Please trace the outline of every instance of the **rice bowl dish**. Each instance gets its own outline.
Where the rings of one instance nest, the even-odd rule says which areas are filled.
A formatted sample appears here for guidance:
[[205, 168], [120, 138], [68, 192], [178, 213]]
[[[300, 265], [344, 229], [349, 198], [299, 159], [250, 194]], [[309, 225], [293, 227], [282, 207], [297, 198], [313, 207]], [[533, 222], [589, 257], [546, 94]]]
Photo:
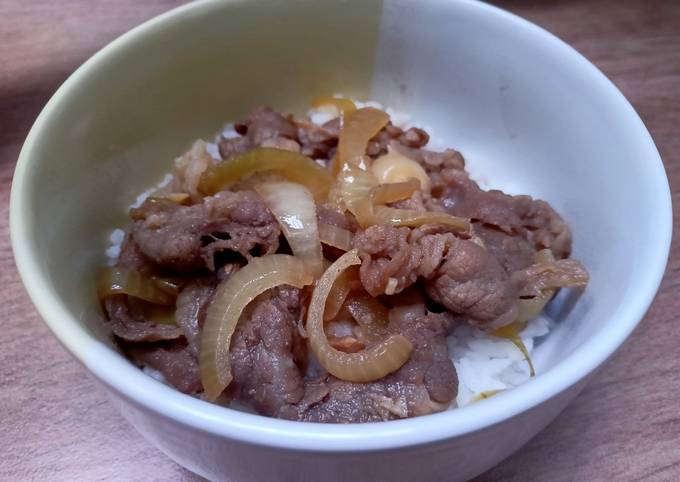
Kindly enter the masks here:
[[[122, 348], [151, 376], [196, 396], [272, 416], [329, 422], [356, 422], [408, 417], [468, 405], [524, 383], [535, 375], [531, 355], [534, 345], [550, 331], [550, 321], [540, 312], [559, 286], [584, 287], [588, 276], [580, 264], [558, 269], [554, 256], [565, 258], [570, 253], [571, 235], [559, 216], [541, 201], [521, 215], [542, 221], [518, 221], [517, 226], [504, 226], [502, 218], [516, 216], [511, 204], [535, 203], [531, 198], [508, 196], [497, 191], [483, 191], [463, 173], [464, 162], [458, 152], [448, 149], [438, 152], [424, 149], [436, 145], [423, 129], [410, 127], [410, 117], [374, 102], [362, 102], [337, 96], [318, 100], [304, 122], [268, 109], [255, 110], [245, 122], [227, 124], [213, 142], [197, 141], [189, 152], [175, 161], [175, 174], [166, 174], [158, 185], [141, 193], [129, 208], [134, 224], [126, 230], [116, 229], [111, 234], [107, 256], [116, 276], [107, 271], [103, 299], [117, 339], [123, 343]], [[206, 277], [203, 265], [219, 279], [196, 287], [184, 277], [188, 269], [176, 253], [169, 255], [144, 233], [135, 228], [153, 218], [152, 235], [166, 247], [185, 235], [175, 233], [161, 211], [144, 213], [148, 203], [175, 203], [177, 209], [208, 202], [201, 184], [212, 171], [235, 165], [255, 153], [268, 155], [265, 165], [277, 156], [287, 157], [289, 152], [303, 155], [287, 162], [304, 162], [337, 175], [336, 184], [318, 202], [325, 203], [310, 212], [315, 219], [309, 224], [308, 216], [282, 204], [304, 205], [304, 199], [318, 197], [304, 187], [305, 180], [287, 171], [285, 162], [265, 169], [253, 165], [210, 192], [228, 188], [236, 193], [254, 188], [277, 218], [292, 254], [305, 262], [308, 269], [322, 275], [321, 263], [337, 262], [358, 245], [364, 268], [371, 262], [372, 245], [361, 250], [361, 244], [352, 241], [379, 227], [395, 226], [407, 233], [410, 225], [435, 239], [450, 230], [486, 252], [488, 243], [492, 243], [489, 259], [505, 265], [499, 276], [504, 279], [536, 262], [546, 263], [545, 272], [559, 272], [555, 279], [517, 301], [517, 306], [534, 302], [529, 315], [520, 315], [512, 302], [513, 314], [496, 315], [471, 322], [451, 319], [441, 322], [447, 341], [428, 342], [420, 348], [428, 353], [430, 343], [443, 345], [436, 351], [447, 352], [449, 360], [433, 371], [432, 367], [400, 369], [403, 364], [424, 355], [404, 355], [401, 361], [370, 376], [357, 376], [330, 364], [317, 348], [303, 354], [295, 354], [295, 345], [311, 344], [309, 321], [305, 327], [305, 309], [298, 313], [282, 337], [289, 353], [271, 366], [288, 365], [274, 380], [265, 377], [254, 384], [241, 380], [223, 393], [233, 379], [228, 374], [211, 396], [205, 394], [206, 371], [201, 352], [207, 346], [204, 327], [207, 316], [220, 317], [214, 308], [230, 276], [259, 259], [250, 257], [261, 241], [248, 242], [246, 250], [228, 240], [238, 235], [210, 221], [212, 231], [201, 231], [201, 250], [211, 242], [223, 245], [189, 267], [201, 281]], [[469, 301], [443, 301], [431, 281], [425, 281], [427, 294], [420, 292], [415, 277], [392, 269], [380, 287], [368, 269], [361, 268], [355, 278], [339, 289], [342, 273], [329, 289], [323, 323], [330, 350], [350, 364], [386, 336], [385, 327], [394, 323], [387, 310], [407, 310], [397, 298], [402, 291], [414, 299], [406, 304], [417, 308], [418, 316], [437, 317], [437, 311], [455, 317], [484, 310], [472, 309]], [[163, 268], [171, 269], [169, 282], [177, 301], [160, 320], [157, 307], [141, 305]], [[371, 184], [370, 199], [380, 190], [402, 191], [383, 201], [388, 207], [375, 205], [369, 209], [390, 211], [391, 217], [367, 215], [356, 199], [363, 192], [349, 188], [358, 176], [366, 177], [358, 183]], [[253, 324], [245, 346], [275, 343], [264, 335], [254, 335], [266, 321], [249, 322], [240, 318], [255, 315], [237, 311], [235, 320], [218, 322], [232, 326], [237, 346], [242, 324]], [[271, 347], [247, 356], [251, 360], [241, 370], [241, 378], [257, 372], [261, 357], [276, 360], [282, 353], [271, 354]], [[421, 380], [438, 379], [440, 387], [424, 385], [431, 396], [426, 404], [410, 393]], [[369, 383], [414, 371], [421, 374], [374, 391]], [[495, 298], [498, 275], [492, 275], [491, 288], [483, 287], [477, 296]], [[465, 297], [471, 281], [456, 281], [453, 297]], [[240, 363], [229, 332], [225, 337], [232, 366]], [[463, 182], [441, 180], [449, 170], [462, 172]], [[175, 322], [181, 329], [168, 336], [150, 333], [155, 322], [158, 331], [166, 332]], [[384, 244], [391, 233], [378, 233], [368, 244]], [[301, 231], [327, 232], [311, 241], [302, 238]], [[272, 247], [267, 247], [265, 253], [281, 252], [277, 232]], [[146, 276], [147, 291], [136, 288], [139, 276]], [[443, 265], [452, 254], [440, 253], [435, 265]], [[225, 262], [217, 259], [234, 250], [241, 253]], [[481, 206], [472, 206], [466, 197], [480, 196]], [[531, 243], [533, 231], [549, 230]], [[391, 264], [402, 253], [394, 252], [388, 255]], [[437, 275], [426, 272], [418, 274], [427, 280]], [[303, 184], [281, 183], [288, 177]], [[229, 362], [221, 364], [223, 371], [230, 372]], [[132, 333], [134, 324], [144, 333]], [[235, 298], [221, 309], [228, 311]], [[357, 152], [348, 154], [345, 146], [349, 146]], [[119, 299], [119, 305], [114, 307], [110, 299]], [[174, 338], [184, 340], [170, 347]], [[366, 370], [355, 364], [354, 372]], [[254, 226], [245, 232], [262, 231]], [[446, 189], [455, 190], [447, 199]], [[312, 406], [315, 415], [306, 415]], [[422, 216], [435, 216], [419, 222]], [[191, 293], [185, 301], [182, 292]], [[383, 334], [369, 336], [372, 330]], [[190, 305], [188, 314], [182, 303]], [[492, 210], [501, 209], [500, 217]]]

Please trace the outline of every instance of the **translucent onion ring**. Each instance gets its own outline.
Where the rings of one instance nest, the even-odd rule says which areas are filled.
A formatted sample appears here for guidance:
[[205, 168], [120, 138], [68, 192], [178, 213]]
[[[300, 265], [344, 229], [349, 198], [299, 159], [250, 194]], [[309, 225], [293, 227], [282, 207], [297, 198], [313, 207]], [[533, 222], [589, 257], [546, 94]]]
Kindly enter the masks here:
[[412, 178], [407, 181], [381, 184], [373, 189], [372, 195], [374, 204], [385, 204], [407, 199], [411, 197], [414, 192], [420, 189], [420, 183], [416, 178]]
[[355, 249], [344, 254], [330, 266], [317, 282], [310, 303], [306, 326], [311, 348], [321, 365], [331, 374], [342, 380], [359, 383], [375, 381], [397, 370], [409, 359], [412, 349], [412, 344], [407, 338], [400, 334], [394, 334], [377, 344], [365, 350], [355, 353], [345, 353], [335, 349], [329, 344], [324, 331], [324, 309], [327, 297], [334, 282], [342, 272], [351, 266], [359, 265], [361, 261]]
[[312, 107], [318, 108], [324, 106], [332, 106], [338, 109], [341, 116], [345, 116], [351, 113], [356, 110], [356, 106], [352, 100], [346, 98], [332, 97], [321, 97], [316, 99], [312, 103]]
[[368, 142], [385, 127], [389, 121], [389, 115], [382, 111], [371, 107], [365, 107], [354, 111], [345, 116], [343, 122], [339, 135], [337, 155], [333, 163], [333, 174], [336, 175], [342, 166], [346, 163], [357, 165], [367, 162], [366, 149]]
[[315, 276], [320, 275], [323, 270], [323, 258], [318, 228], [316, 206], [310, 191], [300, 184], [288, 182], [268, 182], [256, 186], [255, 190], [261, 197], [278, 222], [294, 255], [308, 265], [311, 273]]
[[470, 231], [471, 225], [468, 219], [457, 217], [443, 212], [421, 211], [394, 208], [382, 205], [375, 205], [376, 192], [380, 193], [381, 187], [373, 174], [354, 165], [346, 163], [339, 174], [338, 190], [347, 208], [356, 218], [361, 227], [365, 228], [375, 224], [398, 226], [418, 227], [424, 224], [442, 224], [458, 231]]
[[325, 201], [330, 187], [333, 181], [326, 169], [320, 166], [310, 158], [298, 153], [281, 149], [260, 147], [253, 149], [222, 162], [204, 172], [199, 183], [200, 192], [211, 195], [252, 174], [273, 171], [282, 175], [289, 180], [306, 186], [312, 193], [317, 201]]
[[334, 319], [340, 311], [351, 290], [351, 283], [354, 281], [359, 279], [359, 271], [357, 267], [350, 267], [342, 272], [335, 281], [332, 286], [325, 303], [324, 320], [326, 321]]
[[324, 244], [331, 246], [344, 251], [349, 251], [352, 245], [353, 235], [351, 231], [332, 225], [323, 223], [319, 223], [318, 226], [320, 241]]
[[170, 292], [170, 283], [164, 280], [146, 276], [136, 271], [117, 266], [104, 269], [100, 276], [98, 284], [98, 294], [101, 299], [109, 296], [118, 295], [128, 295], [158, 305], [173, 305], [175, 301], [175, 296]]

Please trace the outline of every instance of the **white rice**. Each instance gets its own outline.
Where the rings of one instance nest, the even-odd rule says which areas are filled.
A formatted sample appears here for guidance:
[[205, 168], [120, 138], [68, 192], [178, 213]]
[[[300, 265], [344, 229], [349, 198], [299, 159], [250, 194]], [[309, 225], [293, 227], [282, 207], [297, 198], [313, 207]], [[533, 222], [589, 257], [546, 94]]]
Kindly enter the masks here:
[[[479, 329], [466, 325], [459, 325], [448, 338], [449, 354], [453, 361], [459, 378], [459, 388], [456, 402], [457, 406], [462, 407], [481, 397], [481, 393], [499, 390], [505, 390], [516, 386], [528, 381], [530, 377], [528, 364], [520, 350], [510, 341], [492, 336]], [[530, 354], [533, 350], [537, 339], [546, 335], [550, 330], [550, 323], [546, 317], [539, 317], [529, 323], [520, 336]]]
[[[530, 379], [529, 366], [522, 353], [511, 341], [492, 336], [477, 328], [464, 324], [456, 327], [447, 340], [450, 356], [454, 364], [459, 380], [458, 395], [451, 408], [466, 406], [480, 399], [483, 393], [510, 389], [526, 382]], [[531, 355], [537, 345], [550, 331], [553, 323], [543, 315], [530, 322], [519, 335]], [[372, 101], [365, 102], [354, 101], [357, 107], [375, 107], [386, 111], [395, 125], [402, 128], [411, 126], [412, 122], [409, 116], [384, 107], [380, 103]], [[321, 125], [339, 116], [339, 110], [333, 106], [322, 106], [308, 111], [308, 116], [311, 122]], [[113, 264], [119, 256], [121, 243], [124, 237], [124, 230], [116, 229], [111, 232], [109, 239], [110, 244], [106, 251], [109, 264]], [[154, 192], [172, 182], [172, 174], [167, 174], [160, 183], [139, 195], [130, 207], [138, 207]], [[234, 123], [225, 125], [220, 135], [226, 138], [232, 138], [240, 136], [234, 129]], [[146, 366], [143, 371], [159, 381], [165, 382], [163, 374]], [[216, 159], [220, 159], [218, 148], [216, 143], [208, 143], [208, 152]], [[428, 147], [439, 150], [445, 148], [440, 142], [430, 139]]]
[[106, 250], [107, 261], [110, 266], [114, 265], [120, 254], [120, 248], [124, 238], [125, 232], [121, 229], [114, 229], [109, 236], [109, 241], [110, 245]]

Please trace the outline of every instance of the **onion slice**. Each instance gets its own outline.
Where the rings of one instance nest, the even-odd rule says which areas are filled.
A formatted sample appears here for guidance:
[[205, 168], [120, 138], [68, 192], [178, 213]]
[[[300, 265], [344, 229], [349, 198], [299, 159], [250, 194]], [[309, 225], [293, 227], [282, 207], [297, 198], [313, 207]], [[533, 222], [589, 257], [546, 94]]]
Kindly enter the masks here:
[[510, 324], [494, 330], [490, 332], [491, 335], [509, 340], [522, 352], [529, 366], [531, 378], [535, 376], [535, 370], [529, 353], [519, 334], [526, 327], [527, 323], [522, 321], [516, 321]]
[[333, 284], [326, 300], [324, 314], [324, 320], [326, 321], [334, 319], [340, 311], [351, 290], [351, 283], [354, 281], [359, 279], [359, 269], [353, 265], [341, 273], [337, 278]]
[[294, 255], [307, 264], [311, 273], [315, 276], [319, 276], [323, 270], [323, 257], [319, 235], [315, 202], [309, 190], [299, 184], [288, 182], [267, 182], [254, 187], [256, 191], [261, 197], [280, 225]]
[[358, 166], [345, 162], [339, 175], [338, 191], [347, 209], [357, 218], [357, 222], [363, 227], [367, 227], [374, 224], [371, 202], [371, 194], [373, 189], [378, 186], [378, 182], [374, 175], [370, 172], [363, 170]]
[[412, 178], [407, 181], [381, 184], [373, 189], [372, 195], [374, 204], [385, 204], [407, 199], [409, 199], [414, 192], [420, 189], [420, 183], [416, 178]]
[[424, 191], [429, 192], [431, 185], [431, 181], [425, 169], [417, 162], [407, 157], [400, 152], [388, 145], [388, 153], [376, 159], [371, 165], [371, 170], [376, 176], [382, 184], [402, 182], [411, 179], [415, 179], [419, 181], [420, 188]]
[[332, 106], [337, 108], [341, 116], [345, 116], [351, 113], [356, 110], [356, 106], [352, 100], [346, 98], [332, 97], [322, 97], [315, 99], [312, 103], [312, 107], [318, 108], [324, 106]]
[[355, 110], [344, 117], [343, 123], [339, 135], [337, 156], [334, 162], [334, 166], [333, 173], [336, 174], [345, 163], [359, 165], [368, 161], [365, 155], [368, 142], [385, 127], [389, 121], [389, 115], [382, 111], [371, 107], [367, 107]]
[[130, 296], [128, 298], [128, 307], [132, 313], [139, 314], [147, 321], [156, 324], [176, 325], [175, 306], [160, 305], [148, 302], [141, 299]]
[[309, 337], [310, 345], [320, 364], [330, 373], [340, 379], [358, 383], [375, 381], [397, 370], [409, 359], [412, 349], [412, 344], [407, 338], [400, 334], [394, 334], [372, 347], [357, 353], [345, 353], [335, 349], [329, 343], [324, 331], [324, 309], [327, 297], [334, 282], [343, 271], [352, 266], [359, 265], [361, 261], [355, 249], [344, 254], [330, 266], [317, 282], [310, 303], [306, 326]]
[[324, 244], [337, 248], [344, 251], [349, 251], [352, 245], [353, 235], [351, 231], [332, 225], [323, 223], [319, 223], [318, 226], [320, 241]]
[[[346, 163], [339, 175], [338, 191], [346, 207], [356, 218], [360, 226], [364, 228], [376, 224], [395, 226], [417, 227], [426, 224], [441, 224], [458, 231], [470, 231], [471, 225], [468, 219], [455, 216], [442, 212], [399, 209], [381, 205], [375, 205], [376, 196], [386, 197], [387, 185], [381, 186], [373, 173], [363, 170], [358, 166]], [[402, 190], [403, 186], [397, 189]]]
[[489, 398], [505, 390], [503, 389], [498, 389], [494, 390], [490, 390], [481, 392], [472, 399], [469, 403], [475, 403]]
[[[542, 311], [555, 294], [556, 289], [543, 289], [539, 295], [531, 298], [521, 298], [517, 300], [517, 307], [518, 309], [517, 322], [527, 322], [537, 317]], [[554, 257], [552, 251], [549, 249], [544, 249], [537, 252], [534, 256], [534, 263], [549, 263], [554, 262]]]
[[115, 295], [128, 295], [158, 305], [173, 305], [175, 301], [175, 297], [166, 286], [163, 280], [143, 275], [136, 271], [117, 266], [104, 269], [100, 276], [98, 286], [98, 294], [101, 299]]
[[238, 321], [244, 309], [255, 297], [274, 287], [285, 284], [299, 288], [312, 283], [313, 278], [302, 261], [290, 255], [274, 254], [254, 259], [248, 264], [220, 284], [208, 309], [201, 337], [201, 348], [199, 358], [200, 371], [206, 398], [211, 401], [215, 401], [232, 380], [229, 357], [230, 342]]
[[328, 195], [328, 191], [332, 183], [332, 179], [327, 170], [316, 163], [310, 158], [298, 153], [286, 150], [273, 148], [256, 148], [224, 161], [217, 165], [208, 169], [203, 173], [199, 186], [201, 192], [210, 195], [228, 187], [232, 184], [249, 175], [256, 173], [275, 171], [289, 180], [306, 186], [312, 193], [316, 200], [324, 201]]
[[176, 204], [184, 204], [190, 200], [190, 195], [186, 193], [182, 192], [171, 192], [164, 194], [158, 194], [147, 198], [147, 202], [151, 200], [165, 200], [170, 201]]
[[442, 212], [430, 211], [420, 211], [387, 207], [378, 205], [373, 208], [375, 223], [396, 226], [400, 226], [417, 227], [426, 224], [441, 224], [457, 231], [469, 231], [471, 227], [470, 221], [468, 219], [455, 216]]

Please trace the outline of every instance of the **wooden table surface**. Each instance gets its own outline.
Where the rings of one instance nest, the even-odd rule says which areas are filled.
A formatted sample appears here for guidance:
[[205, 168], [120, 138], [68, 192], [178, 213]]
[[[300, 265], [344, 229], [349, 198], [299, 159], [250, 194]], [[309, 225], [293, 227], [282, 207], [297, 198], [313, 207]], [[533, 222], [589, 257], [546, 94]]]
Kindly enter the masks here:
[[[123, 32], [142, 21], [183, 2], [176, 0], [62, 0], [54, 3], [35, 0], [0, 0], [0, 327], [0, 480], [198, 480], [195, 476], [175, 464], [147, 443], [120, 417], [81, 366], [59, 344], [39, 318], [19, 281], [9, 244], [8, 211], [10, 185], [19, 149], [36, 115], [61, 82], [91, 54]], [[676, 239], [673, 244], [668, 270], [660, 291], [650, 311], [633, 336], [558, 419], [523, 449], [478, 480], [680, 480], [680, 331], [675, 325], [680, 308], [680, 296], [675, 292], [680, 282], [680, 247]], [[501, 0], [496, 3], [535, 22], [567, 41], [602, 69], [613, 80], [637, 109], [653, 136], [663, 158], [673, 191], [680, 187], [680, 1]], [[676, 191], [672, 199], [678, 210]]]

